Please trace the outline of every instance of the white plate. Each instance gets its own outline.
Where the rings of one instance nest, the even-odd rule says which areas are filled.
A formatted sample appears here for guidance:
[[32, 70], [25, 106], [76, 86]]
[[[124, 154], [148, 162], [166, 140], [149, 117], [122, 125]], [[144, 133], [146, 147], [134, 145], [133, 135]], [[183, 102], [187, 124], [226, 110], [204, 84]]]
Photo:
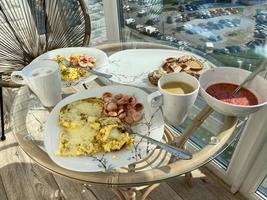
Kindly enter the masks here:
[[45, 126], [44, 133], [44, 143], [48, 154], [54, 162], [60, 166], [71, 170], [84, 172], [105, 171], [109, 171], [115, 168], [125, 166], [147, 156], [155, 146], [135, 135], [134, 145], [128, 149], [123, 149], [119, 151], [110, 153], [98, 153], [93, 156], [75, 157], [62, 157], [54, 155], [59, 144], [59, 140], [60, 128], [58, 124], [58, 120], [60, 108], [76, 100], [91, 97], [101, 97], [104, 92], [110, 92], [113, 94], [123, 93], [129, 95], [134, 95], [140, 103], [144, 104], [144, 110], [145, 116], [143, 120], [131, 128], [136, 132], [147, 135], [159, 141], [160, 141], [163, 136], [164, 128], [164, 123], [162, 114], [159, 109], [152, 109], [148, 104], [146, 99], [147, 95], [143, 90], [134, 87], [126, 86], [107, 86], [101, 87], [94, 88], [77, 93], [66, 98], [57, 104], [50, 114]]
[[[124, 50], [116, 53], [109, 56], [109, 60], [110, 64], [97, 70], [98, 71], [103, 72], [108, 74], [112, 74], [112, 78], [110, 80], [116, 83], [135, 86], [151, 89], [156, 89], [156, 87], [151, 84], [148, 79], [148, 73], [160, 68], [160, 66], [165, 59], [169, 57], [175, 57], [177, 58], [184, 55], [191, 55], [203, 61], [206, 60], [205, 59], [195, 54], [185, 51], [172, 50], [158, 49], [132, 49], [128, 50]], [[211, 68], [209, 63], [206, 61], [202, 70], [203, 71]]]
[[[95, 48], [79, 47], [72, 47], [68, 48], [62, 48], [49, 51], [39, 56], [31, 62], [35, 62], [41, 59], [55, 59], [57, 55], [60, 55], [65, 57], [69, 57], [73, 54], [83, 54], [91, 56], [95, 58], [96, 58], [96, 64], [94, 68], [95, 69], [100, 68], [108, 64], [108, 58], [105, 52]], [[70, 87], [89, 82], [97, 78], [97, 76], [89, 73], [89, 75], [85, 77], [80, 78], [79, 80], [73, 81], [61, 81], [62, 83], [62, 88], [65, 88]]]

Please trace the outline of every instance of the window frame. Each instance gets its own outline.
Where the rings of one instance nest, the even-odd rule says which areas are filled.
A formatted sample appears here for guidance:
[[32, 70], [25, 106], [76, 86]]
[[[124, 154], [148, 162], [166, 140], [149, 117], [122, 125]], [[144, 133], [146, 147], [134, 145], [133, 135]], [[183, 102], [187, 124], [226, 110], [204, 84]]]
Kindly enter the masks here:
[[[267, 155], [266, 157], [267, 151], [267, 143], [266, 141], [261, 151], [250, 170], [240, 189], [240, 192], [251, 199], [256, 200], [261, 199], [261, 198], [256, 192], [258, 188], [266, 176], [267, 174]], [[267, 129], [266, 132], [267, 134]]]
[[108, 41], [116, 42], [120, 41], [120, 29], [121, 31], [119, 24], [120, 19], [119, 14], [119, 5], [118, 0], [103, 0], [103, 6], [105, 18], [106, 27], [107, 33], [107, 37]]

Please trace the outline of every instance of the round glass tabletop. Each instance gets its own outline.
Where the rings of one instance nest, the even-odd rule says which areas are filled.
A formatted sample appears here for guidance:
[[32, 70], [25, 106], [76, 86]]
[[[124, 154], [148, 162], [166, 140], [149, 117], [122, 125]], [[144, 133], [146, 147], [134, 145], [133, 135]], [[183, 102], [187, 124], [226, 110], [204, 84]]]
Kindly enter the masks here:
[[[124, 167], [114, 169], [110, 171], [106, 170], [103, 172], [84, 172], [72, 171], [59, 166], [53, 162], [46, 152], [44, 145], [44, 137], [43, 132], [45, 123], [48, 118], [50, 110], [42, 106], [38, 98], [26, 87], [21, 87], [16, 96], [11, 114], [12, 126], [13, 132], [21, 148], [35, 161], [40, 165], [49, 171], [59, 174], [72, 179], [94, 184], [99, 184], [111, 186], [133, 187], [147, 185], [160, 182], [191, 171], [204, 165], [211, 160], [223, 150], [237, 135], [235, 128], [237, 121], [236, 117], [225, 117], [224, 122], [217, 127], [216, 137], [209, 135], [206, 142], [200, 150], [193, 152], [193, 156], [191, 160], [179, 160], [171, 157], [169, 153], [159, 148], [154, 149], [147, 157]], [[194, 131], [198, 128], [205, 125], [205, 121], [208, 120], [213, 111], [210, 107], [206, 106], [201, 110], [191, 112], [196, 112], [191, 122], [187, 124], [182, 134], [166, 124], [164, 134], [162, 141], [182, 148]], [[128, 49], [176, 49], [167, 46], [149, 43], [112, 43], [100, 45], [95, 47], [104, 51], [109, 56], [117, 52]], [[89, 89], [93, 87], [100, 87], [106, 84], [116, 84], [110, 81], [102, 79], [98, 79], [83, 86], [81, 85], [66, 90], [64, 95], [68, 95], [81, 90]]]

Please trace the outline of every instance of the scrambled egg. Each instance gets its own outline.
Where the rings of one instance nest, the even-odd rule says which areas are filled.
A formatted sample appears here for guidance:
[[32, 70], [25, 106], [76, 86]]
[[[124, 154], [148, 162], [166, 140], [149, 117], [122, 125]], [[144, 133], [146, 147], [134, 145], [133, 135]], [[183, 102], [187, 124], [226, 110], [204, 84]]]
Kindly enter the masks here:
[[65, 128], [76, 128], [85, 126], [89, 126], [89, 125], [97, 120], [101, 115], [104, 103], [102, 99], [91, 97], [93, 98], [84, 99], [75, 101], [62, 107], [60, 111], [59, 121], [59, 125]]
[[102, 99], [93, 97], [89, 98], [75, 101], [62, 107], [60, 111], [59, 124], [62, 128], [60, 135], [60, 142], [57, 150], [55, 155], [64, 156], [80, 156], [91, 155], [100, 152], [106, 152], [117, 151], [123, 148], [128, 146], [133, 143], [133, 138], [125, 131], [121, 122], [119, 118], [113, 117], [101, 117], [101, 115], [104, 103]]
[[56, 61], [58, 64], [60, 69], [61, 79], [61, 80], [66, 81], [72, 81], [80, 79], [82, 77], [83, 77], [87, 76], [89, 72], [85, 69], [80, 68], [76, 67], [67, 67], [64, 63], [65, 58], [62, 56], [58, 56], [56, 57]]

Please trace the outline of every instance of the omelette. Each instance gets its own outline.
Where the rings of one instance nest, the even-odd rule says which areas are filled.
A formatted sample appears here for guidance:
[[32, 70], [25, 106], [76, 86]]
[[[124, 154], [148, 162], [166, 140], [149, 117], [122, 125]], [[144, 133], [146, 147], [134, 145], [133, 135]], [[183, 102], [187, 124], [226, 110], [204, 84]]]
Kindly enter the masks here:
[[134, 139], [125, 131], [123, 124], [119, 118], [115, 117], [109, 117], [103, 116], [104, 101], [100, 98], [94, 97], [85, 99], [77, 100], [62, 107], [60, 111], [59, 118], [59, 125], [61, 128], [58, 148], [55, 155], [62, 156], [82, 156], [91, 155], [100, 152], [106, 152], [117, 151], [132, 144]]
[[[88, 75], [89, 73], [87, 69], [74, 66], [70, 65], [70, 64], [65, 57], [57, 55], [55, 59], [59, 66], [61, 78], [61, 80], [66, 81], [74, 81], [79, 79]], [[74, 57], [78, 58], [79, 57], [78, 55], [74, 55]]]

